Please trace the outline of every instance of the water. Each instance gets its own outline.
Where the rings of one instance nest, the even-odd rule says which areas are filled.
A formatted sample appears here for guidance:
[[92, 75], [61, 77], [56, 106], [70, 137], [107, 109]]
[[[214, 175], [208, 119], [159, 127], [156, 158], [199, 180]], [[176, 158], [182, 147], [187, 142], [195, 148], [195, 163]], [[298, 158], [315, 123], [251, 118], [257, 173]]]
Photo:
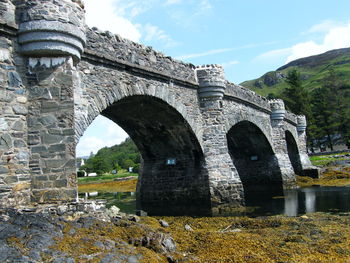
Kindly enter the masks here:
[[[297, 189], [284, 190], [284, 196], [272, 196], [268, 194], [258, 194], [247, 201], [247, 206], [252, 208], [244, 214], [253, 217], [258, 216], [264, 216], [282, 214], [289, 216], [295, 216], [308, 213], [321, 212], [339, 213], [346, 212], [350, 212], [350, 187], [324, 187], [312, 186], [314, 187], [309, 187]], [[107, 199], [107, 207], [114, 205], [120, 208], [122, 212], [129, 213], [135, 213], [136, 205], [136, 196], [134, 192], [126, 192], [104, 193], [93, 192], [79, 194], [80, 197], [85, 197], [89, 199]]]
[[97, 191], [93, 191], [95, 192], [85, 193], [79, 193], [79, 197], [81, 198], [94, 199], [103, 199], [107, 201], [106, 205], [107, 209], [114, 205], [121, 209], [119, 211], [131, 214], [135, 214], [136, 206], [136, 196], [135, 192], [122, 192], [104, 193], [100, 193]]

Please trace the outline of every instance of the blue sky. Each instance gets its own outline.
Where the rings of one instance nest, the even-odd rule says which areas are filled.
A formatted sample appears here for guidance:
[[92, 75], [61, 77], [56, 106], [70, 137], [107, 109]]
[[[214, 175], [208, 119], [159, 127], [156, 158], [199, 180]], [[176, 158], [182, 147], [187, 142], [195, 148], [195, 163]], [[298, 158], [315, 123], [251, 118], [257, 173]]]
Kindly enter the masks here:
[[[328, 50], [350, 46], [350, 0], [344, 0], [295, 0], [291, 1], [279, 0], [164, 0], [85, 0], [86, 18], [87, 23], [90, 27], [95, 26], [103, 30], [107, 30], [137, 42], [144, 44], [173, 57], [196, 65], [207, 64], [220, 64], [224, 66], [226, 78], [231, 82], [238, 83], [261, 76], [265, 72], [273, 70], [292, 60], [303, 57], [322, 53]], [[120, 143], [128, 135], [108, 120], [98, 117], [91, 125], [85, 133], [77, 147], [77, 156], [88, 155], [91, 151], [96, 152], [99, 148]], [[104, 135], [102, 141], [100, 134], [107, 130], [109, 136]]]

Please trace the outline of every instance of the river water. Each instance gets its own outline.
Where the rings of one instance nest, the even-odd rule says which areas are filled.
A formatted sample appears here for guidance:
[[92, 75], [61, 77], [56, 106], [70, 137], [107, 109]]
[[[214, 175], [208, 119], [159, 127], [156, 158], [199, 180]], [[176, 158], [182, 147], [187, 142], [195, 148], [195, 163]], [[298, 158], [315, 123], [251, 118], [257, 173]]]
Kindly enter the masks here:
[[[260, 194], [253, 198], [249, 198], [249, 203], [246, 204], [250, 208], [243, 214], [251, 217], [260, 216], [276, 215], [281, 214], [289, 216], [295, 216], [308, 213], [321, 212], [341, 213], [346, 212], [350, 212], [350, 187], [329, 187], [313, 186], [304, 188], [284, 190], [283, 196], [276, 196], [262, 195]], [[80, 197], [85, 197], [89, 199], [103, 199], [107, 200], [107, 207], [114, 205], [120, 208], [122, 212], [129, 213], [135, 213], [136, 207], [136, 196], [134, 192], [97, 193], [99, 192], [84, 193], [79, 194]]]

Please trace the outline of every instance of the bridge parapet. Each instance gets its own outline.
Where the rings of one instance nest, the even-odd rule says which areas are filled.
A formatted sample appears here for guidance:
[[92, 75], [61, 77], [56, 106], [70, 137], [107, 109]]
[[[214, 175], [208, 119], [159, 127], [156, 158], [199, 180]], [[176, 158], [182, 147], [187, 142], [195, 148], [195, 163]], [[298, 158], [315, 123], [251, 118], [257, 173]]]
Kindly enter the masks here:
[[[107, 59], [109, 58], [114, 59], [131, 64], [136, 65], [146, 70], [164, 74], [171, 78], [171, 77], [194, 83], [196, 82], [194, 69], [196, 69], [194, 65], [176, 60], [152, 49], [152, 48], [126, 39], [107, 31], [103, 32], [95, 28], [87, 30], [87, 45], [85, 51], [87, 56], [89, 55], [93, 55]], [[98, 49], [98, 52], [94, 51]]]
[[268, 112], [270, 112], [271, 111], [270, 106], [268, 100], [264, 97], [259, 95], [253, 91], [246, 88], [242, 86], [227, 82], [226, 84], [227, 88], [226, 89], [225, 96], [232, 97], [234, 97], [238, 99], [242, 102], [248, 102], [251, 106], [255, 106], [257, 108], [263, 109]]
[[294, 125], [295, 127], [297, 124], [297, 115], [289, 111], [286, 111], [285, 120], [290, 123]]

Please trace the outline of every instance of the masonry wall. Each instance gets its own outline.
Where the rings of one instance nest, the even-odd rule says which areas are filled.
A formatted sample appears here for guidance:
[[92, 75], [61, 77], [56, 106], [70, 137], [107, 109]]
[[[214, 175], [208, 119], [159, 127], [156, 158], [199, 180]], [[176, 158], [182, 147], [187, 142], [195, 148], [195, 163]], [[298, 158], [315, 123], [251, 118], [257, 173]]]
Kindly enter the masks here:
[[29, 157], [30, 153], [28, 149], [27, 134], [27, 116], [28, 112], [27, 103], [28, 99], [24, 81], [21, 74], [22, 62], [16, 53], [17, 49], [16, 40], [15, 7], [11, 1], [0, 1], [0, 23], [3, 25], [0, 30], [0, 207], [11, 207], [19, 205], [28, 205], [30, 202], [30, 188]]

